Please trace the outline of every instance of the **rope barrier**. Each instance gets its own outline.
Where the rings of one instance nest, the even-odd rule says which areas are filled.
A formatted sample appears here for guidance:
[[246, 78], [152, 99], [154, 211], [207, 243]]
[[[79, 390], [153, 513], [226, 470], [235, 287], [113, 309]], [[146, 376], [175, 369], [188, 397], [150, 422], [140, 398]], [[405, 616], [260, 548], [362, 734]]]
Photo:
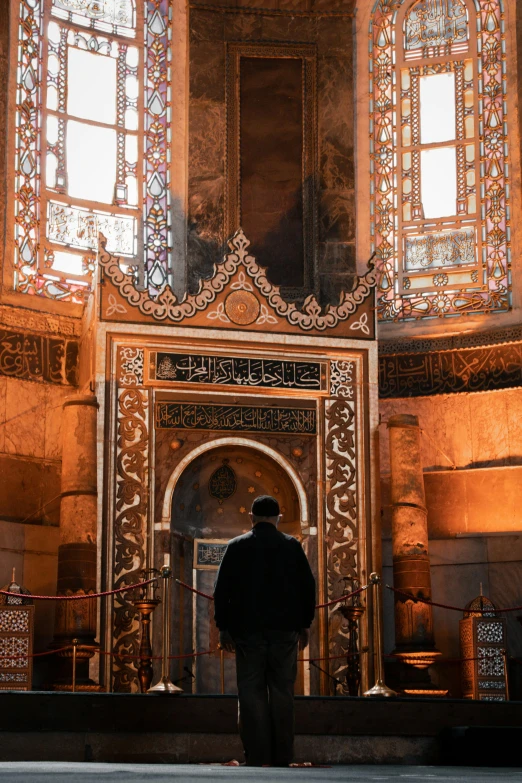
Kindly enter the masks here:
[[[367, 589], [369, 585], [365, 585], [350, 593], [344, 595], [327, 603], [319, 604], [315, 606], [316, 609], [325, 608], [342, 602], [361, 593]], [[178, 579], [174, 580], [181, 586], [200, 596], [212, 601], [215, 600], [213, 596], [198, 590], [190, 585]]]
[[213, 596], [198, 590], [187, 584], [178, 579], [175, 579], [176, 583], [198, 595], [212, 601], [215, 600]]
[[[161, 660], [163, 656], [144, 656], [125, 653], [116, 653], [111, 651], [107, 651], [81, 644], [77, 646], [77, 650], [83, 650], [87, 649], [92, 650], [93, 654], [103, 655], [118, 658], [123, 658], [135, 660]], [[73, 646], [70, 645], [59, 648], [42, 652], [28, 654], [0, 654], [0, 661], [5, 660], [34, 658], [53, 655], [61, 652], [74, 650]], [[312, 658], [298, 658], [297, 662], [308, 662], [312, 663], [358, 657], [368, 652], [368, 650], [364, 650], [356, 652], [339, 654], [335, 656], [328, 656]], [[471, 661], [490, 660], [490, 656], [480, 656], [468, 658], [437, 658], [435, 664], [446, 663], [459, 663]], [[176, 660], [192, 658], [208, 655], [216, 652], [216, 650], [208, 650], [178, 655], [174, 655], [168, 656], [169, 660]], [[512, 661], [517, 664], [522, 665], [522, 660], [511, 656], [505, 656], [507, 660]], [[385, 654], [384, 658], [399, 659], [403, 656], [395, 654]]]
[[[126, 658], [139, 660], [143, 659], [150, 660], [162, 660], [162, 656], [147, 656], [135, 655], [124, 653], [117, 653], [95, 649], [94, 653], [120, 658]], [[198, 657], [211, 654], [216, 651], [210, 650], [173, 656], [168, 656], [168, 660], [175, 660]]]
[[499, 613], [507, 613], [522, 610], [522, 606], [518, 606], [509, 608], [495, 609], [493, 610], [489, 608], [468, 610], [468, 608], [463, 608], [435, 602], [430, 600], [415, 596], [409, 592], [402, 591], [387, 584], [384, 584], [386, 588], [395, 593], [408, 598], [416, 602], [422, 603], [433, 606], [450, 610], [462, 612], [462, 613], [471, 611], [474, 613], [486, 614]]
[[73, 650], [72, 646], [65, 646], [67, 647], [58, 648], [54, 650], [47, 651], [35, 653], [19, 654], [0, 654], [0, 661], [16, 659], [23, 658], [23, 659], [40, 657], [52, 655], [66, 650]]
[[11, 592], [13, 591], [0, 590], [0, 595], [15, 596], [23, 599], [42, 600], [78, 600], [91, 599], [108, 596], [143, 587], [153, 582], [157, 581], [158, 577], [155, 577], [146, 581], [129, 585], [103, 592], [81, 595], [63, 595], [55, 596], [37, 595]]
[[326, 603], [316, 605], [316, 609], [328, 607], [342, 602], [361, 593], [367, 589], [370, 585], [365, 585], [350, 593], [344, 595], [338, 598]]
[[330, 656], [315, 658], [297, 658], [298, 662], [318, 662], [330, 660], [335, 660], [348, 658], [361, 656], [362, 654], [367, 652], [367, 649], [360, 652], [346, 653], [340, 655], [334, 656]]

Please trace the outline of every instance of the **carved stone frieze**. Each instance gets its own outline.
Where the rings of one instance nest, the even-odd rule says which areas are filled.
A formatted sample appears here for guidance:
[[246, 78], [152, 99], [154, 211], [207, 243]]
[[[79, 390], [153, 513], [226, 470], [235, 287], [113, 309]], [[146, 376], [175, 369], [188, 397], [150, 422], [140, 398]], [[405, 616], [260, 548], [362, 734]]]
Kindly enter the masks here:
[[[117, 588], [140, 581], [138, 572], [145, 567], [147, 531], [149, 448], [148, 415], [148, 391], [139, 389], [120, 389], [118, 399], [116, 501], [116, 516], [114, 524], [114, 587]], [[114, 597], [113, 612], [113, 652], [123, 657], [115, 657], [113, 665], [113, 690], [117, 692], [139, 692], [136, 661], [124, 655], [139, 655], [139, 621], [129, 596], [125, 593], [119, 593]]]
[[[258, 265], [255, 258], [248, 253], [249, 241], [240, 228], [229, 242], [231, 252], [225, 255], [223, 262], [216, 265], [212, 276], [201, 281], [197, 294], [187, 294], [179, 301], [168, 285], [153, 299], [147, 290], [138, 290], [133, 277], [122, 270], [119, 258], [106, 251], [106, 239], [100, 234], [99, 262], [103, 273], [115, 287], [123, 300], [137, 309], [142, 316], [148, 316], [157, 321], [169, 321], [179, 323], [207, 309], [231, 282], [236, 273], [243, 272], [257, 294], [264, 299], [277, 315], [289, 324], [307, 332], [313, 330], [322, 332], [334, 328], [352, 316], [358, 308], [371, 294], [376, 282], [375, 267], [370, 263], [367, 273], [358, 278], [356, 286], [349, 293], [341, 292], [339, 304], [327, 306], [324, 312], [314, 295], [307, 296], [301, 309], [292, 302], [288, 302], [281, 296], [280, 287], [271, 284], [267, 278], [264, 268]], [[371, 337], [371, 331], [368, 317], [364, 312], [358, 322], [351, 326], [354, 336]], [[268, 323], [268, 313], [263, 311], [260, 303], [260, 315], [255, 323]], [[229, 318], [223, 307], [215, 317], [220, 320]], [[130, 316], [122, 311], [122, 320]]]
[[27, 310], [20, 306], [16, 307], [8, 305], [0, 305], [0, 325], [16, 330], [27, 330], [34, 332], [55, 335], [62, 335], [68, 337], [81, 337], [81, 322], [80, 318], [72, 318], [56, 314], [48, 314], [37, 311]]
[[119, 348], [119, 353], [120, 369], [119, 382], [121, 386], [142, 386], [144, 377], [144, 348], [127, 346]]
[[341, 397], [349, 399], [353, 399], [354, 392], [353, 385], [355, 381], [355, 367], [354, 362], [345, 360], [335, 361], [330, 361], [330, 393], [332, 396]]
[[[351, 590], [358, 583], [357, 558], [357, 537], [356, 459], [355, 404], [344, 398], [326, 400], [326, 438], [325, 445], [326, 467], [326, 535], [327, 557], [327, 589], [329, 602]], [[329, 608], [329, 655], [333, 658], [349, 651], [348, 623], [335, 605]], [[342, 684], [343, 692], [348, 693], [346, 678], [347, 662], [341, 658], [332, 661], [331, 672]]]
[[426, 337], [411, 339], [379, 340], [378, 350], [380, 355], [435, 352], [503, 344], [522, 341], [522, 326], [512, 326], [512, 327], [481, 332], [472, 332], [439, 337]]

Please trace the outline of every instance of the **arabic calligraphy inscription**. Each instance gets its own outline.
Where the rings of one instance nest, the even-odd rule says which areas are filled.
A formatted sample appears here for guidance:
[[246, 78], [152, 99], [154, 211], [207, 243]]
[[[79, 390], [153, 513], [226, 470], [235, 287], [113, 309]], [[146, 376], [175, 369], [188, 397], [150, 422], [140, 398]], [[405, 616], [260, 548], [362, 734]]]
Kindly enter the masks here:
[[237, 479], [235, 473], [228, 463], [228, 459], [224, 459], [222, 465], [213, 472], [210, 478], [208, 487], [210, 496], [216, 498], [221, 503], [232, 496], [235, 492], [237, 487]]
[[379, 397], [384, 398], [410, 397], [463, 392], [473, 392], [512, 388], [522, 386], [522, 343], [465, 349], [385, 355], [379, 358]]
[[259, 407], [244, 405], [223, 405], [171, 402], [161, 401], [156, 404], [155, 429], [177, 429], [246, 432], [264, 432], [288, 434], [315, 435], [317, 430], [316, 421], [316, 410], [311, 408], [306, 409], [282, 407]]
[[217, 570], [219, 567], [224, 556], [227, 546], [227, 541], [216, 540], [212, 539], [194, 539], [194, 568], [200, 570]]
[[326, 364], [318, 362], [234, 357], [211, 356], [159, 352], [151, 354], [150, 370], [152, 379], [182, 383], [193, 383], [219, 385], [225, 385], [322, 391], [326, 389], [327, 371]]

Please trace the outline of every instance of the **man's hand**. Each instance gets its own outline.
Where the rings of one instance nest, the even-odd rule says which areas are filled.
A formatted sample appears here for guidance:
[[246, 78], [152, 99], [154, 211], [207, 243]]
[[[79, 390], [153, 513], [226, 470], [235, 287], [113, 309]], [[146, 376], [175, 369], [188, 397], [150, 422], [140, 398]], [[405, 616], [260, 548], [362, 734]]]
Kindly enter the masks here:
[[299, 639], [298, 645], [299, 651], [303, 651], [308, 645], [309, 641], [309, 629], [305, 628], [300, 630]]
[[228, 631], [224, 630], [225, 631], [220, 631], [219, 638], [219, 642], [218, 647], [230, 653], [235, 653], [235, 645], [233, 639]]

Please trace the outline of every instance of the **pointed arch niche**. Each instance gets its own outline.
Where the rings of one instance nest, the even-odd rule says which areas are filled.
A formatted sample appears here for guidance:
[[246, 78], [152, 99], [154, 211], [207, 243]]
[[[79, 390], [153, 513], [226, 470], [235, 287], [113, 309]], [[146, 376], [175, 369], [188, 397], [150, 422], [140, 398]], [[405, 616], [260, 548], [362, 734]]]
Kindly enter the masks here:
[[379, 265], [378, 317], [383, 322], [510, 310], [511, 301], [507, 115], [506, 102], [507, 85], [504, 10], [502, 0], [376, 0], [370, 20], [370, 122], [371, 234]]

